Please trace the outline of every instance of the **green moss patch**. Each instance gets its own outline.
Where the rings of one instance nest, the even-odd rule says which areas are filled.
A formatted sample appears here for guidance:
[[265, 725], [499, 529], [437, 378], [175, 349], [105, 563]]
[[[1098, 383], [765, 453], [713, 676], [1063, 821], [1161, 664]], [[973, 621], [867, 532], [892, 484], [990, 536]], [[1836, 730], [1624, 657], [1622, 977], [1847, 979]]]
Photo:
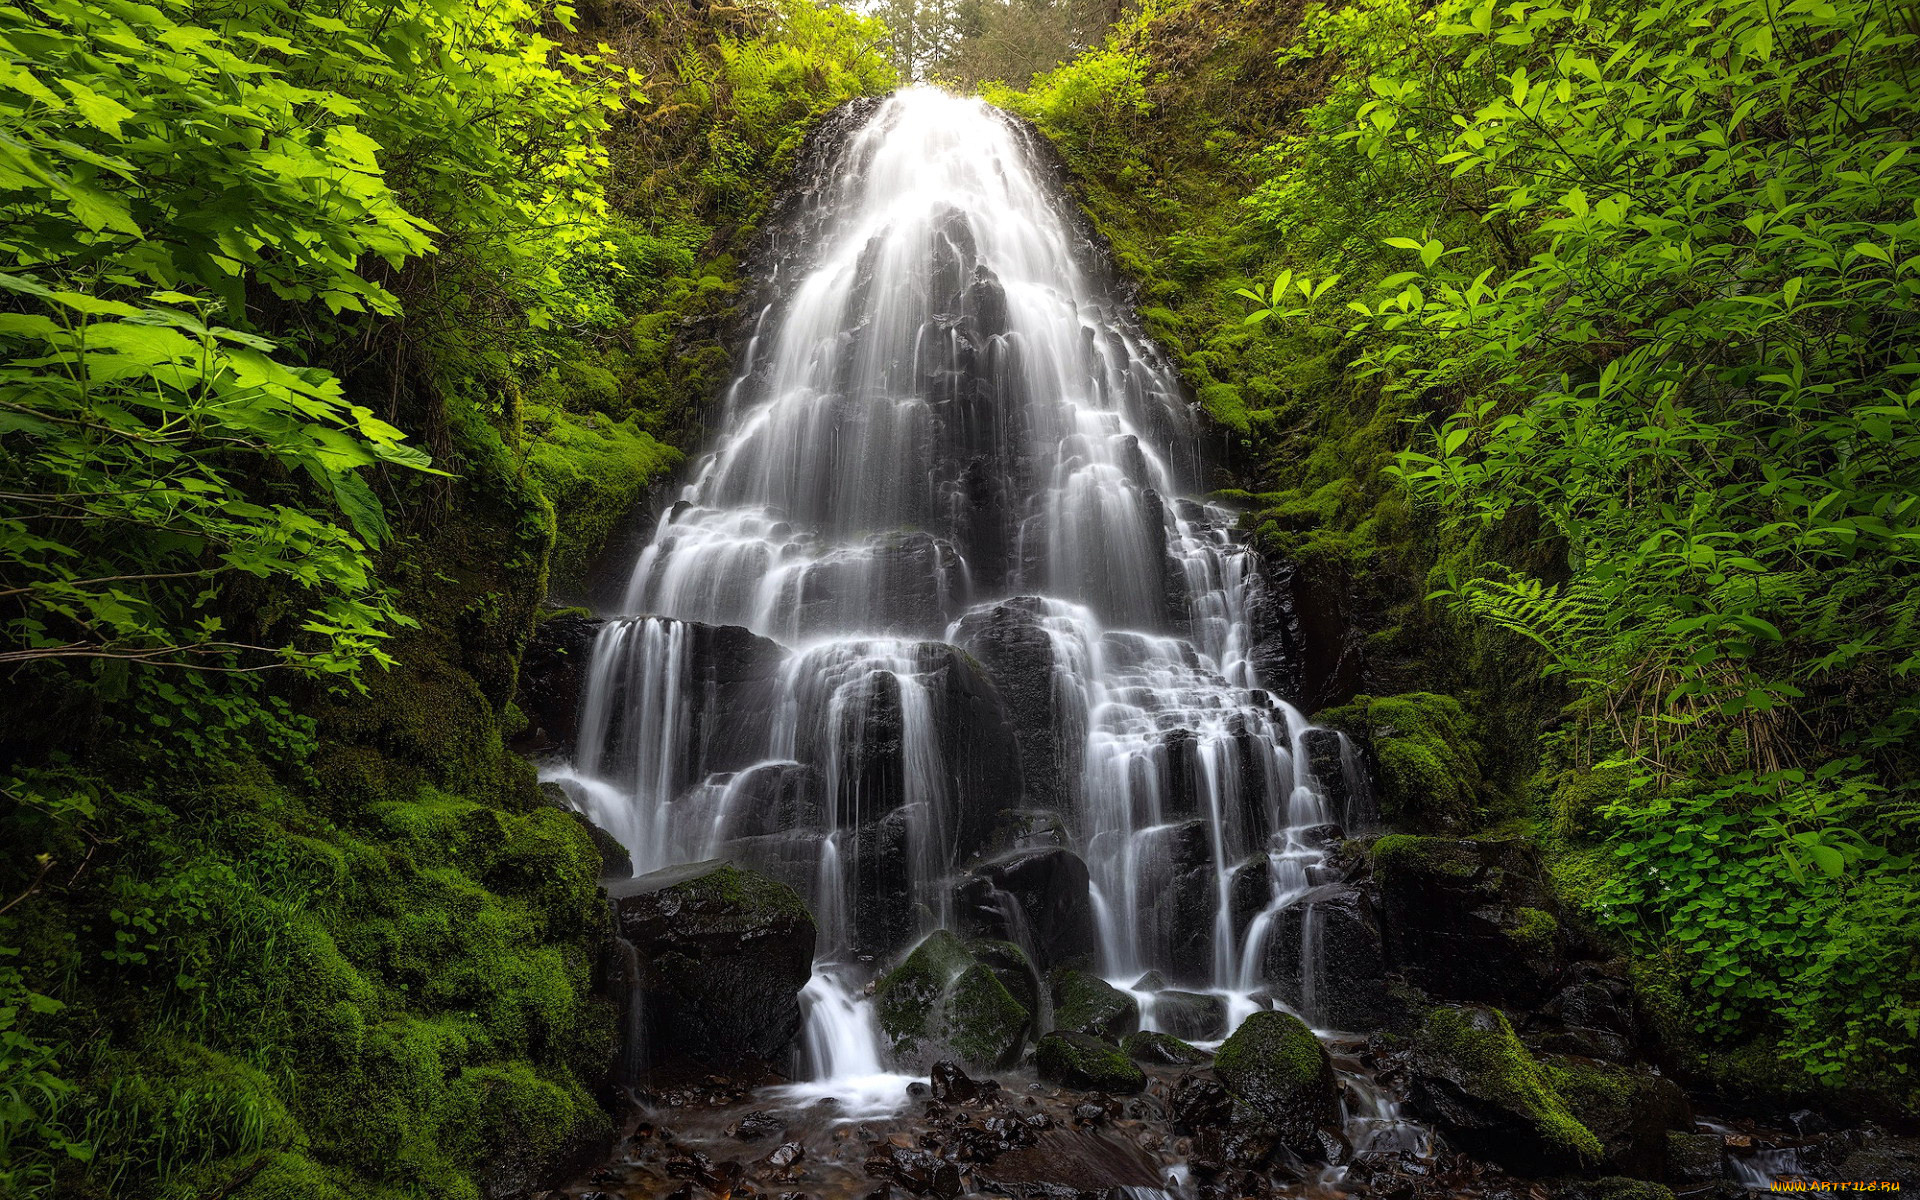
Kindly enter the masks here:
[[1072, 1032], [1054, 1032], [1043, 1037], [1036, 1048], [1035, 1063], [1042, 1078], [1076, 1090], [1128, 1094], [1142, 1091], [1146, 1085], [1146, 1074], [1126, 1055], [1111, 1045], [1088, 1035]]
[[902, 1065], [923, 1069], [940, 1058], [953, 1057], [974, 1070], [1006, 1067], [1017, 1059], [1031, 1026], [1031, 1011], [1014, 997], [990, 966], [976, 959], [959, 937], [942, 929], [929, 936], [896, 968], [880, 980], [875, 993], [880, 1026], [895, 1060]]
[[1552, 1077], [1524, 1047], [1503, 1014], [1487, 1008], [1440, 1007], [1429, 1013], [1415, 1038], [1416, 1062], [1430, 1096], [1446, 1096], [1450, 1102], [1434, 1101], [1451, 1121], [1450, 1133], [1479, 1152], [1524, 1169], [1570, 1167], [1598, 1163], [1604, 1155], [1600, 1140], [1570, 1112]]

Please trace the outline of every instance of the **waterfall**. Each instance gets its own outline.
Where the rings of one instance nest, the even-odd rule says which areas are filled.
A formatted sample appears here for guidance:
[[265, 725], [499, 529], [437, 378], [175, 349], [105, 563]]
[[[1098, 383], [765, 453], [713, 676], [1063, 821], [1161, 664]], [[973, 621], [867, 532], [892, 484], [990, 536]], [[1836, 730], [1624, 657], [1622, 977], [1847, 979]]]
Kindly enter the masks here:
[[1275, 915], [1317, 883], [1325, 840], [1301, 835], [1340, 818], [1302, 753], [1305, 719], [1263, 687], [1269, 601], [1257, 558], [1234, 536], [1235, 514], [1203, 499], [1194, 415], [1167, 360], [1142, 331], [1030, 130], [985, 103], [913, 87], [855, 114], [816, 151], [788, 209], [773, 225], [762, 301], [719, 420], [723, 433], [659, 523], [595, 649], [573, 763], [549, 770], [587, 814], [626, 843], [639, 870], [721, 854], [766, 870], [806, 893], [822, 931], [809, 1002], [808, 1058], [819, 1081], [864, 1081], [885, 1075], [863, 986], [921, 934], [952, 923], [955, 876], [1001, 849], [1009, 813], [1046, 810], [1087, 867], [1100, 973], [1125, 988], [1144, 974], [1226, 996], [1236, 1016], [1268, 1002], [1263, 952]]

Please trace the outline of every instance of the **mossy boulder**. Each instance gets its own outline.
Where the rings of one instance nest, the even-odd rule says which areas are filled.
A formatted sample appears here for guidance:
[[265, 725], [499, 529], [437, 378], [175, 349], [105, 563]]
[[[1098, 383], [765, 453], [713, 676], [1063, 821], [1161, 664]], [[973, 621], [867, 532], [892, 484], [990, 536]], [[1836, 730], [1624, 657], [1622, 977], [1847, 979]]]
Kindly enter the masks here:
[[1416, 1112], [1436, 1125], [1449, 1141], [1468, 1154], [1490, 1159], [1522, 1174], [1542, 1175], [1591, 1168], [1606, 1157], [1601, 1141], [1572, 1114], [1548, 1070], [1531, 1056], [1502, 1013], [1486, 1007], [1448, 1007], [1431, 1010], [1416, 1032], [1408, 1064], [1409, 1100]]
[[1576, 1057], [1548, 1056], [1542, 1060], [1552, 1084], [1570, 1112], [1600, 1140], [1604, 1153], [1602, 1169], [1642, 1178], [1664, 1178], [1668, 1175], [1669, 1130], [1690, 1130], [1693, 1125], [1691, 1109], [1684, 1092], [1672, 1081], [1645, 1068], [1613, 1065]]
[[972, 1069], [988, 1070], [1009, 1066], [1018, 1059], [1031, 1026], [1032, 1014], [1008, 989], [993, 965], [976, 957], [954, 933], [940, 929], [925, 939], [894, 969], [880, 980], [875, 992], [880, 1025], [894, 1063], [903, 1069], [926, 1071], [938, 1060], [953, 1059]]
[[1054, 1028], [1061, 1031], [1086, 1034], [1115, 1044], [1140, 1028], [1139, 1003], [1130, 995], [1115, 988], [1099, 977], [1086, 972], [1068, 969], [1057, 969], [1049, 974], [1049, 983], [1054, 1010]]
[[1134, 1061], [1162, 1065], [1187, 1066], [1204, 1064], [1212, 1059], [1211, 1054], [1167, 1033], [1147, 1031], [1138, 1031], [1127, 1036], [1121, 1043], [1121, 1051]]
[[1012, 942], [988, 939], [972, 939], [965, 943], [967, 951], [979, 962], [987, 967], [1018, 1002], [1031, 1013], [1039, 1012], [1039, 987], [1041, 982], [1033, 964], [1024, 950]]
[[1251, 1014], [1220, 1048], [1215, 1058], [1214, 1072], [1227, 1089], [1274, 1131], [1280, 1141], [1297, 1153], [1311, 1156], [1317, 1152], [1316, 1133], [1321, 1127], [1337, 1127], [1341, 1118], [1337, 1082], [1329, 1054], [1305, 1023], [1288, 1012], [1266, 1011]]
[[1564, 967], [1563, 938], [1538, 852], [1526, 838], [1458, 839], [1398, 834], [1380, 838], [1370, 850], [1389, 962], [1413, 984], [1441, 998], [1527, 1007], [1538, 1003], [1555, 989]]
[[636, 948], [641, 974], [639, 985], [644, 1022], [643, 1049], [652, 1062], [680, 1054], [719, 1070], [781, 1061], [789, 1051], [803, 1023], [798, 995], [809, 979], [816, 938], [815, 921], [793, 888], [757, 873], [715, 860], [658, 871], [609, 885], [620, 934]]
[[1490, 796], [1480, 764], [1473, 722], [1459, 701], [1450, 696], [1415, 692], [1385, 697], [1359, 696], [1347, 704], [1315, 714], [1314, 724], [1346, 733], [1366, 747], [1371, 756], [1379, 815], [1389, 826], [1439, 834], [1460, 834], [1486, 821]]
[[1146, 1075], [1128, 1056], [1112, 1045], [1086, 1034], [1058, 1030], [1043, 1037], [1036, 1047], [1035, 1061], [1040, 1077], [1074, 1090], [1130, 1094], [1142, 1091], [1146, 1085]]

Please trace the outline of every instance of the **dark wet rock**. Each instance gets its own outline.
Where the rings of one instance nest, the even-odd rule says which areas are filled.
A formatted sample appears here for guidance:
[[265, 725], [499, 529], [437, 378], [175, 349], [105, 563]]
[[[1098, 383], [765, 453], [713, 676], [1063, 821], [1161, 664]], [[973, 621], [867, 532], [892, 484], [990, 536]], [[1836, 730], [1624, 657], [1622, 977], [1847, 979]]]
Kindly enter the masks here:
[[1139, 1031], [1127, 1036], [1120, 1045], [1124, 1054], [1138, 1062], [1161, 1065], [1180, 1066], [1201, 1065], [1211, 1060], [1212, 1055], [1166, 1033], [1160, 1032]]
[[934, 1064], [930, 1072], [930, 1088], [934, 1099], [943, 1103], [958, 1104], [968, 1102], [978, 1098], [982, 1090], [979, 1084], [965, 1074], [958, 1064], [950, 1060], [942, 1060]]
[[990, 1164], [973, 1169], [976, 1190], [999, 1195], [1067, 1200], [1072, 1196], [1102, 1200], [1123, 1200], [1123, 1189], [1156, 1188], [1162, 1183], [1156, 1164], [1138, 1147], [1114, 1137], [1103, 1129], [1055, 1127], [1041, 1134], [1033, 1145], [998, 1155]]
[[1011, 808], [1000, 810], [990, 844], [998, 852], [1010, 852], [1055, 847], [1067, 847], [1072, 839], [1061, 812], [1051, 809]]
[[686, 1054], [717, 1069], [780, 1060], [791, 1046], [803, 1023], [798, 994], [809, 978], [816, 937], [814, 920], [794, 889], [762, 876], [721, 862], [704, 862], [660, 871], [609, 886], [621, 936], [635, 946], [641, 968], [640, 988], [645, 1024], [642, 1046], [653, 1053], [663, 1049]]
[[956, 901], [962, 927], [974, 935], [1010, 941], [1031, 948], [1043, 971], [1059, 965], [1091, 960], [1096, 944], [1087, 866], [1075, 852], [1062, 848], [1042, 848], [1011, 853], [973, 869], [957, 888]]
[[805, 1157], [804, 1145], [796, 1141], [789, 1141], [778, 1146], [764, 1160], [769, 1167], [777, 1171], [787, 1171]]
[[1542, 1060], [1548, 1079], [1569, 1113], [1599, 1139], [1603, 1152], [1601, 1170], [1644, 1178], [1663, 1178], [1667, 1173], [1668, 1131], [1693, 1128], [1692, 1112], [1685, 1095], [1675, 1083], [1645, 1067], [1623, 1067], [1587, 1059], [1555, 1056]]
[[1114, 1043], [1139, 1029], [1140, 1015], [1137, 1001], [1091, 973], [1069, 969], [1057, 969], [1048, 976], [1053, 1006], [1054, 1029], [1061, 1031], [1085, 1034]]
[[871, 1176], [887, 1180], [914, 1196], [932, 1196], [942, 1200], [954, 1200], [961, 1192], [960, 1172], [957, 1165], [929, 1151], [883, 1144], [865, 1161], [865, 1171]]
[[562, 752], [573, 744], [592, 645], [605, 621], [582, 612], [565, 612], [540, 621], [521, 658], [515, 703], [528, 720], [528, 726], [512, 739], [512, 748], [522, 754], [536, 755]]
[[1314, 1156], [1320, 1147], [1314, 1134], [1321, 1126], [1338, 1126], [1340, 1110], [1336, 1077], [1327, 1051], [1304, 1023], [1289, 1013], [1267, 1011], [1252, 1013], [1222, 1046], [1215, 1057], [1214, 1070], [1223, 1085], [1274, 1131], [1279, 1141], [1304, 1158]]
[[1083, 1033], [1057, 1031], [1042, 1038], [1036, 1047], [1035, 1062], [1041, 1078], [1075, 1090], [1127, 1094], [1142, 1091], [1146, 1085], [1146, 1077], [1139, 1067], [1113, 1046]]
[[[962, 651], [943, 643], [921, 642], [913, 647], [915, 675], [928, 690], [944, 775], [935, 809], [911, 816], [944, 863], [964, 862], [993, 843], [1004, 809], [1021, 807], [1025, 792], [1020, 753], [998, 693], [984, 673]], [[898, 842], [891, 829], [901, 822], [900, 809], [909, 801], [906, 718], [899, 677], [889, 671], [877, 670], [844, 686], [838, 728], [824, 728], [797, 747], [800, 760], [820, 763], [837, 751], [840, 764], [836, 794], [825, 798], [841, 828], [854, 829], [863, 841]], [[877, 873], [891, 866], [904, 875], [911, 856], [903, 852], [889, 864], [887, 854], [877, 854], [868, 865]], [[897, 944], [862, 944], [861, 952], [879, 955], [899, 948]], [[880, 929], [856, 930], [864, 937], [890, 931], [883, 920]]]
[[921, 928], [921, 912], [916, 904], [912, 868], [912, 816], [897, 809], [876, 822], [856, 829], [847, 856], [847, 869], [852, 881], [852, 932], [855, 952], [879, 959], [888, 958], [908, 945]]
[[896, 968], [880, 980], [875, 992], [880, 1025], [895, 1064], [917, 1071], [925, 1070], [945, 1058], [982, 1071], [1007, 1067], [1019, 1057], [1031, 1023], [1031, 1013], [1012, 996], [990, 967], [977, 960], [955, 934], [941, 929], [928, 937]]
[[1274, 895], [1271, 863], [1264, 853], [1253, 856], [1232, 869], [1229, 881], [1229, 910], [1236, 941], [1243, 939], [1253, 921], [1271, 905]]
[[1323, 797], [1340, 825], [1363, 831], [1375, 824], [1369, 781], [1366, 777], [1363, 755], [1357, 752], [1349, 754], [1343, 744], [1344, 735], [1335, 729], [1309, 729], [1301, 738], [1306, 760], [1306, 767], [1320, 786]]
[[1723, 1161], [1724, 1139], [1720, 1133], [1673, 1130], [1667, 1133], [1667, 1182], [1684, 1186], [1708, 1183], [1721, 1179], [1725, 1174]]
[[1877, 1130], [1868, 1130], [1862, 1138], [1859, 1148], [1846, 1155], [1833, 1174], [1836, 1179], [1893, 1181], [1900, 1183], [1903, 1191], [1920, 1187], [1920, 1139], [1894, 1136]]
[[634, 715], [646, 710], [635, 694], [638, 689], [661, 684], [658, 674], [666, 659], [663, 643], [676, 639], [681, 650], [673, 657], [681, 666], [681, 678], [672, 681], [686, 701], [674, 747], [678, 757], [671, 764], [674, 779], [688, 784], [715, 773], [739, 771], [757, 763], [776, 707], [769, 703], [788, 653], [781, 645], [741, 627], [645, 618], [608, 623], [599, 638], [602, 644], [617, 637], [625, 655], [610, 672], [609, 710], [617, 716], [606, 731], [602, 764], [609, 777], [618, 777], [644, 752], [654, 754], [658, 733]]
[[824, 784], [818, 767], [794, 762], [771, 762], [756, 765], [737, 775], [730, 784], [736, 793], [729, 807], [723, 836], [729, 840], [790, 834], [799, 831], [824, 831], [829, 827], [824, 802]]
[[1309, 892], [1274, 916], [1263, 962], [1265, 979], [1278, 998], [1322, 1027], [1361, 1032], [1380, 1028], [1391, 1008], [1387, 999], [1388, 974], [1384, 938], [1373, 903], [1363, 889], [1349, 884], [1327, 884]]
[[1636, 1015], [1633, 988], [1627, 980], [1609, 972], [1607, 967], [1595, 962], [1576, 962], [1567, 969], [1566, 982], [1529, 1018], [1528, 1031], [1536, 1046], [1549, 1051], [1627, 1062], [1642, 1041], [1641, 1025]]
[[900, 680], [890, 672], [876, 672], [847, 690], [856, 692], [842, 701], [841, 727], [836, 736], [841, 755], [838, 789], [832, 799], [835, 825], [845, 828], [859, 827], [888, 814], [907, 801], [905, 722]]
[[1523, 1174], [1542, 1175], [1591, 1167], [1604, 1157], [1600, 1141], [1571, 1114], [1544, 1067], [1533, 1059], [1499, 1011], [1478, 1007], [1440, 1007], [1429, 1012], [1415, 1034], [1407, 1066], [1409, 1102], [1417, 1114], [1434, 1124], [1452, 1144], [1469, 1154], [1490, 1159]]
[[1223, 1084], [1206, 1076], [1191, 1073], [1182, 1076], [1176, 1081], [1169, 1095], [1169, 1118], [1174, 1131], [1192, 1136], [1205, 1128], [1223, 1125], [1229, 1120], [1235, 1103], [1234, 1097]]
[[1326, 823], [1317, 825], [1303, 827], [1293, 832], [1299, 844], [1309, 849], [1325, 852], [1332, 850], [1348, 837], [1346, 828], [1336, 823]]
[[1409, 982], [1442, 999], [1482, 1001], [1523, 1008], [1540, 1002], [1557, 987], [1563, 958], [1562, 937], [1537, 850], [1522, 838], [1473, 840], [1391, 835], [1373, 844], [1373, 875], [1378, 885], [1381, 923], [1390, 962]]
[[786, 1123], [775, 1114], [763, 1111], [754, 1111], [743, 1116], [733, 1127], [733, 1135], [743, 1140], [758, 1140], [779, 1137], [785, 1133]]
[[1211, 978], [1214, 922], [1219, 901], [1211, 835], [1205, 820], [1195, 819], [1161, 827], [1145, 840], [1143, 894], [1155, 897], [1149, 920], [1154, 940], [1163, 947], [1169, 975], [1177, 982], [1200, 983]]
[[1225, 998], [1217, 995], [1164, 989], [1153, 996], [1154, 1022], [1165, 1032], [1182, 1039], [1207, 1041], [1218, 1040], [1226, 1035], [1227, 1011]]
[[1064, 809], [1071, 800], [1070, 780], [1077, 767], [1075, 746], [1061, 736], [1062, 722], [1057, 710], [1051, 640], [1040, 624], [1040, 600], [1023, 596], [970, 612], [961, 619], [955, 640], [985, 666], [1002, 698], [1026, 764], [1029, 795], [1035, 803]]
[[1014, 1197], [1018, 1200], [1125, 1200], [1126, 1190], [1117, 1187], [1084, 1189], [1065, 1183], [1042, 1181], [1005, 1182], [989, 1176], [981, 1182], [982, 1189], [994, 1194]]
[[952, 846], [951, 861], [962, 862], [990, 846], [1002, 809], [1021, 807], [1027, 793], [1021, 749], [1002, 698], [987, 674], [962, 651], [942, 643], [928, 643], [933, 661], [922, 667], [934, 690], [943, 759], [949, 769], [949, 795], [953, 810], [946, 819]]

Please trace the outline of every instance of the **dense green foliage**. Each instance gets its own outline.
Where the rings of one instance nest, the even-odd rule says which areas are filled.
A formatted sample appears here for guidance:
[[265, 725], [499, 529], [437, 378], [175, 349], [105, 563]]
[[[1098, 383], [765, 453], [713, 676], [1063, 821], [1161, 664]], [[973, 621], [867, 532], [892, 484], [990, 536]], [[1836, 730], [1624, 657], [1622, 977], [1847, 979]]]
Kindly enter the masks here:
[[[1249, 520], [1267, 546], [1298, 565], [1296, 591], [1344, 644], [1316, 681], [1322, 696], [1444, 690], [1462, 699], [1494, 788], [1467, 811], [1484, 822], [1530, 806], [1554, 851], [1563, 894], [1633, 950], [1643, 981], [1712, 1074], [1748, 1070], [1742, 1089], [1827, 1084], [1910, 1095], [1920, 956], [1915, 850], [1915, 495], [1920, 495], [1912, 336], [1920, 173], [1911, 160], [1912, 13], [1890, 4], [1417, 5], [1381, 0], [1324, 9], [1190, 2], [1151, 7], [1094, 53], [1004, 99], [1053, 134], [1086, 183], [1088, 210], [1143, 287], [1144, 313], [1236, 444], [1237, 474], [1258, 486]], [[1419, 728], [1387, 765], [1390, 783], [1418, 765]]]
[[497, 6], [45, 3], [0, 10], [0, 203], [7, 217], [0, 239], [0, 603], [8, 631], [0, 881], [0, 1196], [490, 1196], [523, 1190], [609, 1125], [594, 1093], [611, 1058], [611, 1009], [597, 980], [605, 918], [593, 845], [506, 748], [517, 663], [552, 577], [578, 588], [595, 549], [692, 434], [718, 376], [744, 241], [777, 190], [782, 164], [820, 112], [893, 79], [865, 21], [793, 0], [697, 19], [687, 4], [588, 14], [520, 0]]

